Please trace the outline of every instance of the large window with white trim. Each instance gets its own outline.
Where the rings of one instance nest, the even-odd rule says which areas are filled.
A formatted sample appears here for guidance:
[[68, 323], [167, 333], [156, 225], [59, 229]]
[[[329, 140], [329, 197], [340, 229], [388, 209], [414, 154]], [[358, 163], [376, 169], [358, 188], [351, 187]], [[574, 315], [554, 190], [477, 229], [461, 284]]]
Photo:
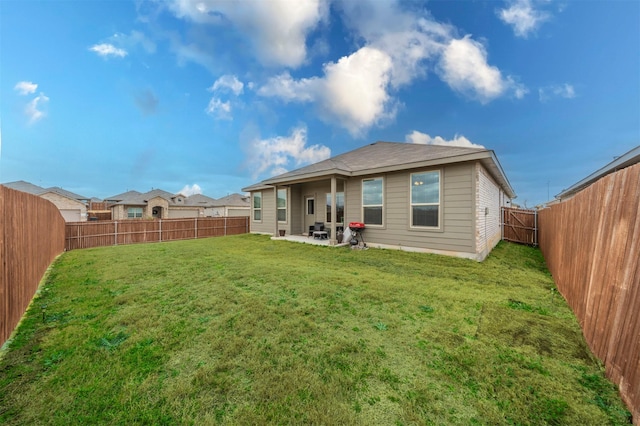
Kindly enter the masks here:
[[[344, 192], [336, 192], [336, 216], [338, 224], [344, 222]], [[326, 193], [326, 222], [331, 223], [331, 193]]]
[[142, 218], [143, 212], [143, 208], [141, 207], [129, 207], [127, 211], [127, 216], [129, 219], [133, 219]]
[[363, 222], [368, 225], [383, 225], [383, 177], [378, 178], [363, 179], [362, 184], [362, 210]]
[[286, 188], [282, 189], [277, 189], [277, 218], [278, 222], [286, 222], [287, 218], [287, 189]]
[[428, 227], [435, 228], [439, 227], [440, 199], [440, 171], [431, 171], [411, 174], [411, 227]]
[[262, 193], [260, 192], [257, 192], [253, 193], [253, 220], [256, 221], [261, 221], [262, 219]]

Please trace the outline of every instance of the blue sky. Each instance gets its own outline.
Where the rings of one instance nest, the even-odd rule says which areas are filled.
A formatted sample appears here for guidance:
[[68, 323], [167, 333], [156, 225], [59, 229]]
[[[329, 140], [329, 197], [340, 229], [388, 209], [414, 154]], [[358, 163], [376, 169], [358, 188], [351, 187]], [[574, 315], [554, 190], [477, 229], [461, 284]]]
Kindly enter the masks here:
[[478, 144], [495, 151], [518, 196], [516, 202], [530, 206], [541, 203], [640, 143], [640, 1], [381, 1], [325, 0], [301, 1], [275, 0], [242, 2], [169, 0], [165, 1], [0, 1], [0, 111], [1, 129], [0, 182], [25, 180], [44, 187], [59, 186], [82, 195], [102, 198], [132, 189], [198, 192], [218, 198], [257, 181], [380, 140], [413, 143]]

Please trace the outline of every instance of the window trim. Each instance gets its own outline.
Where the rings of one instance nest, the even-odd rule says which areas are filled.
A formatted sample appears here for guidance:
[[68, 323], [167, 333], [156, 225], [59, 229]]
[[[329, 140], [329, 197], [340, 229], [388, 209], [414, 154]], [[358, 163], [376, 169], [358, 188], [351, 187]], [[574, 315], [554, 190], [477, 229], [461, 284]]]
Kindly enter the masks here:
[[[276, 189], [276, 217], [278, 220], [278, 223], [287, 223], [288, 221], [288, 203], [289, 193], [288, 188], [280, 188]], [[285, 206], [283, 207], [278, 207], [278, 203], [279, 197], [278, 193], [281, 191], [284, 191], [285, 197], [284, 195]], [[283, 221], [278, 219], [278, 215], [279, 210], [283, 210], [284, 209], [285, 214], [285, 218]]]
[[[263, 194], [261, 190], [256, 192], [252, 193], [251, 208], [252, 206], [252, 221], [255, 222], [262, 222], [262, 217], [263, 217], [262, 213], [263, 207], [262, 209], [263, 204], [262, 202], [263, 198]], [[255, 199], [257, 194], [259, 194], [260, 203], [260, 207], [256, 208], [255, 205]], [[260, 219], [255, 219], [255, 213], [256, 211], [260, 211]]]
[[[143, 207], [128, 207], [127, 210], [127, 219], [143, 219], [144, 209]], [[136, 210], [133, 212], [133, 216], [129, 215], [132, 210]], [[137, 216], [137, 213], [139, 213], [139, 216]]]
[[[413, 230], [432, 231], [442, 231], [442, 219], [443, 205], [442, 192], [443, 190], [442, 169], [431, 169], [429, 170], [423, 170], [409, 173], [409, 195], [408, 199], [409, 205], [409, 229]], [[413, 189], [413, 175], [417, 174], [434, 173], [434, 172], [438, 174], [438, 203], [413, 203], [412, 191]], [[413, 206], [429, 206], [431, 205], [438, 206], [438, 226], [431, 226], [413, 225]]]
[[[385, 224], [385, 210], [384, 206], [385, 200], [385, 184], [386, 184], [384, 176], [376, 176], [374, 177], [363, 178], [361, 182], [361, 215], [362, 221], [366, 226], [380, 228], [384, 228]], [[371, 181], [376, 180], [379, 179], [382, 181], [381, 196], [382, 194], [382, 204], [364, 204], [364, 181]], [[381, 207], [381, 224], [370, 224], [365, 222], [365, 215], [364, 213], [365, 207]]]

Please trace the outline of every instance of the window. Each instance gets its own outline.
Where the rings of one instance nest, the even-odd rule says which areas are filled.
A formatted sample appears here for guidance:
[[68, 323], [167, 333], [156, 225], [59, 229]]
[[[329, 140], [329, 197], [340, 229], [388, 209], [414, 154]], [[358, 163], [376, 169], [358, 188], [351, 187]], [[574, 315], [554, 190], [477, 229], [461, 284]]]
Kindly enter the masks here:
[[143, 208], [141, 207], [129, 207], [128, 209], [127, 216], [129, 219], [142, 218], [143, 212]]
[[253, 220], [256, 221], [261, 221], [262, 204], [261, 199], [262, 201], [262, 194], [261, 192], [257, 192], [253, 194]]
[[440, 171], [432, 171], [428, 172], [416, 173], [411, 175], [411, 226], [416, 227], [439, 227], [440, 187]]
[[313, 215], [315, 214], [315, 210], [314, 205], [315, 207], [314, 199], [312, 198], [308, 198], [307, 201], [307, 215]]
[[286, 222], [287, 218], [287, 189], [277, 189], [277, 220], [280, 222]]
[[[343, 222], [344, 218], [344, 192], [336, 192], [336, 206], [337, 204], [336, 214], [337, 222], [339, 223]], [[331, 193], [326, 193], [326, 222], [331, 222]]]
[[383, 178], [374, 178], [372, 179], [364, 179], [362, 182], [362, 198], [363, 220], [364, 223], [370, 225], [383, 225]]

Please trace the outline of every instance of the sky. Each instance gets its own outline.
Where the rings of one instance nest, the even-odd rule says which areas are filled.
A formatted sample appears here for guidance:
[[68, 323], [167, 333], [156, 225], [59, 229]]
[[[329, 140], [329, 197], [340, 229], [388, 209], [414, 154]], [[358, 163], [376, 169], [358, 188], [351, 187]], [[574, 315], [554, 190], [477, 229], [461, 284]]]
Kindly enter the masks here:
[[170, 192], [201, 193], [217, 199], [266, 178], [379, 141], [480, 146], [495, 152], [522, 206], [532, 207], [546, 201], [640, 143], [640, 1], [510, 0], [505, 1], [259, 0], [20, 1], [2, 0], [0, 6], [0, 182], [23, 180], [45, 187], [58, 186], [87, 197], [104, 198], [133, 189], [143, 192], [159, 188]]

